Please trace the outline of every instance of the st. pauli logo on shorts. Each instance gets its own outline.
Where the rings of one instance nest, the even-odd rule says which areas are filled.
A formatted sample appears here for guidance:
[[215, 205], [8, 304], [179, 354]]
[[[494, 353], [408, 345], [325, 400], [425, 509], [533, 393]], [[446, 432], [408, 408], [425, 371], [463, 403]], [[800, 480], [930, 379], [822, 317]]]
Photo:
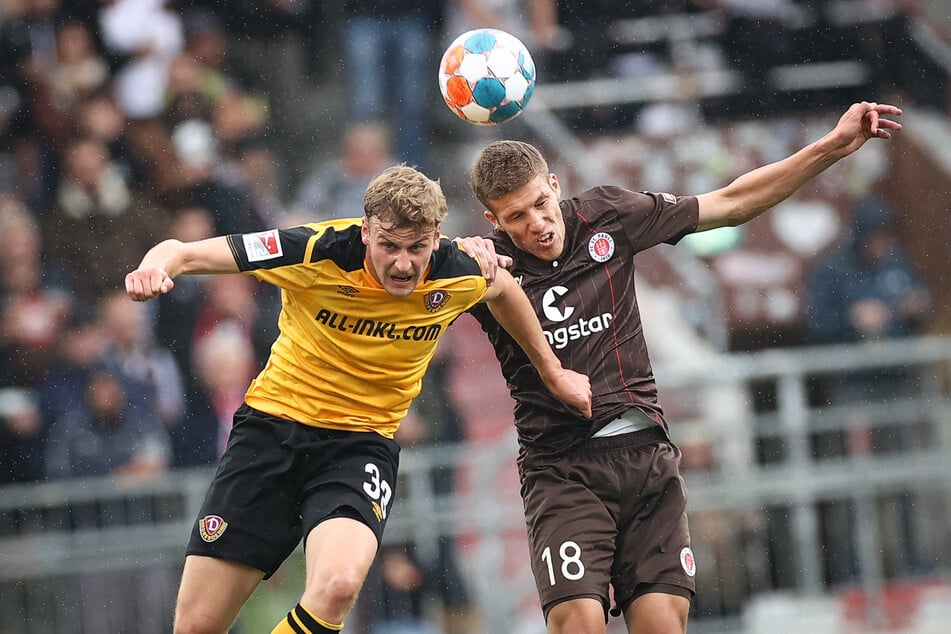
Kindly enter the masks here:
[[592, 259], [602, 264], [612, 257], [615, 251], [615, 245], [613, 237], [609, 233], [599, 232], [590, 238], [588, 245], [588, 252]]
[[219, 516], [215, 515], [207, 515], [199, 520], [199, 531], [203, 540], [207, 542], [212, 542], [218, 539], [224, 533], [229, 524]]
[[680, 553], [680, 561], [683, 569], [689, 577], [694, 577], [696, 573], [696, 563], [692, 551], [690, 547], [684, 547]]

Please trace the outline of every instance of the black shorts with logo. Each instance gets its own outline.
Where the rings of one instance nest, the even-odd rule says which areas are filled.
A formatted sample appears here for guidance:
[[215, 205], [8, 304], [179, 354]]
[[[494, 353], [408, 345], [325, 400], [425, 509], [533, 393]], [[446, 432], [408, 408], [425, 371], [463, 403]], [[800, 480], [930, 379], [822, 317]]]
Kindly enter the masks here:
[[271, 576], [311, 529], [325, 519], [342, 515], [360, 519], [370, 527], [381, 542], [388, 514], [393, 505], [400, 448], [395, 441], [371, 432], [352, 432], [317, 428], [278, 418], [243, 405], [235, 413], [231, 435], [191, 533], [186, 554], [202, 555], [240, 562], [263, 571], [267, 577]]
[[695, 591], [695, 569], [686, 514], [686, 489], [679, 469], [681, 452], [658, 427], [621, 435], [590, 439], [577, 451], [534, 468], [528, 468], [520, 475], [534, 576], [545, 615], [555, 605], [566, 600], [584, 597], [600, 599], [607, 615], [610, 599], [609, 586], [613, 586], [615, 603], [623, 612], [634, 599], [650, 591], [692, 597]]

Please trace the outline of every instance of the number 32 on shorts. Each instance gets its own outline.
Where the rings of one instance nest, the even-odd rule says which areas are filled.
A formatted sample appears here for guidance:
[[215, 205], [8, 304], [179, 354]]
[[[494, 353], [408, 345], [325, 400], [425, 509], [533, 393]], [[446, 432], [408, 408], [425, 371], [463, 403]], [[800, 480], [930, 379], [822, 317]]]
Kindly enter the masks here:
[[363, 490], [374, 502], [378, 503], [381, 515], [380, 519], [385, 520], [387, 516], [389, 504], [392, 498], [392, 487], [387, 481], [382, 479], [379, 467], [373, 463], [366, 463], [364, 470], [368, 474], [368, 478], [363, 485]]
[[552, 549], [550, 545], [542, 551], [542, 559], [547, 568], [551, 586], [555, 586], [559, 577], [556, 573], [560, 573], [560, 577], [572, 581], [580, 580], [584, 575], [585, 569], [581, 557], [581, 548], [576, 542], [569, 540], [562, 543], [558, 549], [557, 556], [557, 561], [553, 561]]

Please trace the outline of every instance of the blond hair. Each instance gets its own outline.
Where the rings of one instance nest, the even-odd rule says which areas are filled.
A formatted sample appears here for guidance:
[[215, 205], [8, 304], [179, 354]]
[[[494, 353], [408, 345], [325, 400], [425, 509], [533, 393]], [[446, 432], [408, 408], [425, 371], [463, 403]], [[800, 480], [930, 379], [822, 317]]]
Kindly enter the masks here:
[[367, 219], [376, 217], [392, 229], [412, 227], [423, 229], [434, 228], [444, 221], [448, 214], [448, 205], [444, 194], [438, 181], [430, 179], [416, 169], [402, 163], [385, 170], [371, 181], [366, 190], [364, 198], [364, 208]]
[[492, 210], [491, 202], [519, 189], [538, 176], [548, 177], [549, 166], [536, 147], [525, 142], [509, 140], [503, 140], [492, 143], [481, 152], [470, 173], [470, 186], [476, 197], [487, 209]]

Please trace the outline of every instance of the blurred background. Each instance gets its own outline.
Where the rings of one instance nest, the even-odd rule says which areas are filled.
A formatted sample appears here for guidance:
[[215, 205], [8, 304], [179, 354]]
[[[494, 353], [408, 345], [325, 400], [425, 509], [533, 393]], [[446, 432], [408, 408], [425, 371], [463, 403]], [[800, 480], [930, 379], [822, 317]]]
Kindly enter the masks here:
[[[639, 297], [661, 398], [684, 458], [699, 586], [689, 632], [875, 632], [926, 634], [951, 631], [951, 289], [947, 237], [951, 232], [951, 9], [945, 0], [451, 0], [325, 3], [314, 0], [0, 0], [0, 632], [9, 633], [168, 632], [186, 537], [244, 390], [267, 356], [280, 304], [276, 290], [242, 276], [178, 278], [174, 292], [147, 306], [126, 299], [122, 280], [152, 244], [167, 237], [190, 240], [362, 213], [362, 191], [371, 177], [394, 161], [416, 165], [441, 182], [451, 202], [446, 234], [482, 234], [487, 227], [466, 183], [467, 170], [482, 146], [501, 137], [526, 139], [544, 148], [568, 195], [597, 183], [689, 195], [712, 190], [753, 167], [782, 158], [825, 133], [852, 101], [869, 100], [901, 105], [904, 130], [888, 142], [871, 142], [773, 210], [743, 227], [709, 232], [639, 255]], [[490, 347], [475, 322], [464, 316], [449, 332], [399, 438], [404, 446], [399, 500], [377, 564], [348, 623], [347, 632], [397, 633], [545, 632], [529, 567], [516, 472], [512, 404]], [[466, 125], [441, 104], [436, 79], [437, 62], [447, 42], [473, 26], [503, 27], [527, 43], [538, 68], [539, 84], [525, 115], [496, 129]], [[297, 600], [304, 581], [299, 553], [256, 592], [234, 634], [266, 632]]]

